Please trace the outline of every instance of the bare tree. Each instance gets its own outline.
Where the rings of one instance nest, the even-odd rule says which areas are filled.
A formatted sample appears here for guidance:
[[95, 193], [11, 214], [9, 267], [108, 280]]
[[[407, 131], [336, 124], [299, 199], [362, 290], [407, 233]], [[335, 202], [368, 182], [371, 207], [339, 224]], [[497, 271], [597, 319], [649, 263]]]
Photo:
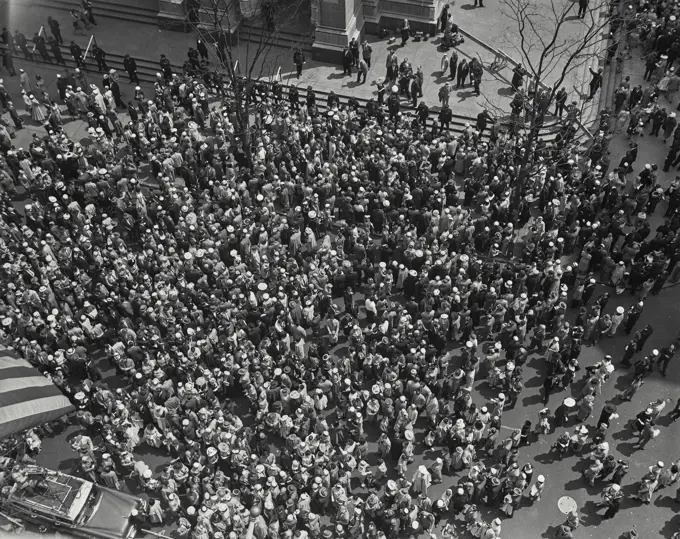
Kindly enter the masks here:
[[[189, 9], [188, 23], [205, 42], [211, 60], [217, 67], [216, 71], [223, 76], [228, 86], [234, 114], [237, 122], [234, 126], [235, 133], [243, 143], [244, 151], [250, 154], [252, 120], [258, 106], [253, 97], [260, 84], [275, 77], [284, 57], [292, 56], [294, 50], [305, 45], [309, 40], [299, 34], [299, 40], [286, 47], [278, 46], [281, 36], [299, 17], [305, 0], [296, 0], [279, 9], [272, 2], [265, 5], [266, 13], [250, 9], [254, 2], [234, 0], [203, 0], [194, 2]], [[244, 17], [262, 18], [261, 25], [242, 25]]]
[[[525, 130], [524, 151], [512, 199], [513, 211], [518, 212], [523, 192], [526, 178], [531, 174], [535, 165], [533, 149], [537, 142], [546, 112], [546, 106], [553, 102], [558, 91], [572, 75], [584, 70], [589, 81], [591, 75], [585, 67], [592, 65], [597, 72], [599, 44], [609, 39], [612, 20], [607, 0], [592, 0], [579, 22], [580, 26], [575, 32], [571, 21], [578, 20], [578, 2], [547, 0], [499, 0], [499, 9], [510, 23], [510, 27], [504, 38], [504, 49], [509, 51], [508, 58], [516, 60], [525, 71], [528, 91], [524, 93], [524, 117], [510, 119], [515, 128], [520, 127]], [[580, 91], [575, 85], [573, 90]]]

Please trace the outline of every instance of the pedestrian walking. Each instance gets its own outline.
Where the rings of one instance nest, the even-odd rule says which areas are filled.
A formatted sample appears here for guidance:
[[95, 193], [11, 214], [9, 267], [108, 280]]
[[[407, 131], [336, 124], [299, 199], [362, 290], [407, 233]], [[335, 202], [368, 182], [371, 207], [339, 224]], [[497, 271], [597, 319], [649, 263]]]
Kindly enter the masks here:
[[457, 51], [453, 50], [449, 59], [449, 68], [450, 75], [449, 77], [451, 81], [456, 79], [458, 63], [458, 56]]
[[371, 46], [368, 42], [367, 40], [364, 40], [362, 44], [362, 52], [363, 58], [366, 62], [369, 69], [371, 68], [372, 47]]
[[13, 62], [13, 57], [14, 53], [11, 46], [10, 48], [8, 45], [2, 53], [3, 61], [3, 66], [8, 72], [12, 76], [16, 76], [16, 73]]
[[597, 92], [598, 89], [602, 86], [603, 78], [602, 72], [604, 71], [600, 67], [597, 71], [593, 70], [591, 66], [589, 66], [589, 70], [591, 74], [592, 78], [589, 84], [589, 95], [587, 100], [592, 100]]
[[401, 47], [405, 46], [405, 45], [408, 40], [410, 36], [410, 25], [409, 20], [405, 18], [400, 28], [401, 42]]
[[79, 31], [82, 35], [86, 35], [86, 30], [88, 27], [85, 21], [81, 17], [80, 13], [76, 10], [71, 10], [70, 13], [71, 14], [73, 31], [74, 35], [78, 35]]
[[36, 48], [40, 54], [42, 58], [45, 63], [53, 63], [48, 53], [45, 38], [37, 32], [34, 34], [33, 41]]
[[28, 45], [27, 39], [26, 39], [25, 35], [18, 30], [16, 30], [14, 36], [14, 42], [16, 45], [22, 52], [27, 60], [34, 60], [33, 53], [29, 50]]
[[61, 52], [60, 45], [54, 37], [50, 37], [48, 40], [49, 46], [56, 63], [62, 65], [66, 66], [66, 63]]
[[12, 101], [7, 101], [6, 108], [11, 117], [16, 129], [18, 130], [23, 128], [23, 121], [18, 113], [15, 108]]
[[666, 119], [663, 124], [663, 138], [664, 144], [672, 136], [677, 126], [676, 112], [672, 112]]
[[20, 69], [20, 85], [22, 90], [28, 94], [32, 93], [32, 87], [29, 75], [25, 71], [24, 69]]
[[439, 90], [438, 94], [439, 102], [442, 107], [448, 107], [450, 95], [450, 87], [447, 81]]
[[126, 71], [128, 75], [129, 81], [131, 83], [139, 84], [139, 80], [137, 72], [137, 65], [135, 59], [128, 54], [126, 54], [123, 61], [123, 66]]
[[449, 104], [444, 104], [439, 114], [440, 129], [448, 131], [452, 117], [452, 112], [448, 105]]
[[93, 43], [92, 48], [92, 52], [93, 56], [97, 62], [98, 72], [103, 73], [107, 73], [109, 69], [106, 60], [106, 54], [104, 50], [99, 47], [96, 43]]
[[352, 55], [353, 67], [359, 67], [360, 53], [360, 45], [358, 40], [354, 36], [349, 43], [349, 49]]
[[671, 360], [675, 356], [676, 349], [674, 344], [670, 344], [670, 345], [661, 349], [657, 362], [657, 366], [661, 368], [663, 378], [667, 376], [667, 372], [668, 366]]
[[644, 307], [644, 301], [639, 301], [629, 308], [624, 324], [624, 330], [626, 335], [630, 334], [641, 315]]
[[299, 48], [295, 50], [293, 57], [293, 61], [296, 67], [296, 73], [298, 79], [301, 76], [303, 67], [306, 61], [305, 56]]
[[669, 413], [669, 417], [673, 423], [674, 422], [679, 418], [680, 418], [680, 398], [679, 398], [675, 406]]
[[461, 87], [465, 87], [465, 82], [468, 76], [469, 70], [467, 61], [464, 59], [458, 64], [457, 77], [457, 82], [456, 89]]
[[83, 58], [83, 52], [81, 47], [72, 40], [69, 49], [74, 60], [76, 64], [77, 68], [86, 69], [86, 65]]
[[60, 27], [60, 23], [55, 19], [48, 15], [47, 22], [48, 20], [48, 25], [54, 37], [59, 44], [63, 44], [63, 39], [61, 33]]
[[640, 331], [640, 336], [638, 340], [637, 348], [637, 352], [641, 352], [649, 337], [653, 334], [653, 330], [652, 326], [648, 324]]
[[93, 9], [92, 4], [90, 0], [82, 0], [82, 6], [84, 11], [86, 15], [87, 21], [91, 24], [96, 26], [97, 23], [93, 14]]
[[352, 75], [352, 67], [353, 59], [352, 54], [348, 47], [344, 47], [343, 50], [342, 55], [343, 75]]
[[357, 83], [361, 84], [366, 82], [366, 79], [368, 71], [368, 66], [365, 60], [361, 59], [359, 63], [357, 74]]

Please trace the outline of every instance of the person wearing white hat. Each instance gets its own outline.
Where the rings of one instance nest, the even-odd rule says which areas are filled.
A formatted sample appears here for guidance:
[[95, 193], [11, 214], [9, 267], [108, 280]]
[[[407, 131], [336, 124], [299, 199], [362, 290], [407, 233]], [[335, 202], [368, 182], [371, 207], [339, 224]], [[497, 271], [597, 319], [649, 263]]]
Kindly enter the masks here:
[[545, 486], [545, 477], [542, 475], [538, 475], [537, 479], [530, 489], [529, 494], [529, 499], [533, 502], [540, 501], [541, 494]]
[[428, 490], [432, 483], [432, 478], [430, 473], [425, 466], [421, 465], [413, 475], [412, 480], [412, 488], [414, 492], [418, 493], [423, 494], [427, 497]]

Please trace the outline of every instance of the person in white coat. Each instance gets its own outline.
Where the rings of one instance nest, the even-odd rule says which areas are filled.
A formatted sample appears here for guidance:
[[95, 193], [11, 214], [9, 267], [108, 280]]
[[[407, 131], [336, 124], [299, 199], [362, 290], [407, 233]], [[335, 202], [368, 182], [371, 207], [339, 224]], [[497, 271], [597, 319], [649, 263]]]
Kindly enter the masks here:
[[425, 466], [421, 465], [418, 469], [414, 474], [412, 480], [412, 488], [415, 493], [421, 493], [427, 496], [428, 490], [432, 483], [432, 479], [430, 473]]

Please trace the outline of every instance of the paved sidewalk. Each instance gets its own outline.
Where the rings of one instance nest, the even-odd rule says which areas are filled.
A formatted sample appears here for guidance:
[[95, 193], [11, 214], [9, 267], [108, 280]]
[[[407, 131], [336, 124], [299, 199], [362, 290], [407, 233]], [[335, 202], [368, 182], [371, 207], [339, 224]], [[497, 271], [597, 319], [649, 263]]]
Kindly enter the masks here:
[[[389, 50], [395, 50], [400, 61], [406, 56], [414, 67], [422, 66], [425, 77], [423, 101], [434, 110], [439, 110], [438, 90], [450, 78], [441, 72], [441, 58], [451, 52], [439, 50], [440, 37], [418, 42], [410, 41], [404, 46], [371, 36], [367, 36], [373, 47], [373, 64], [365, 83], [358, 84], [355, 73], [352, 77], [343, 75], [341, 66], [327, 64], [308, 59], [300, 79], [296, 78], [290, 48], [273, 48], [258, 63], [254, 72], [259, 76], [269, 79], [281, 68], [282, 82], [369, 99], [377, 94], [377, 83], [385, 78], [385, 59]], [[99, 17], [97, 26], [93, 28], [98, 43], [106, 52], [122, 54], [128, 53], [139, 60], [157, 61], [165, 53], [174, 65], [182, 65], [188, 48], [195, 45], [196, 34], [162, 30], [142, 23]], [[458, 47], [459, 58], [479, 58], [486, 67], [494, 60], [493, 48], [502, 48], [507, 55], [514, 56], [507, 46], [508, 36], [515, 30], [512, 24], [498, 7], [470, 9], [471, 4], [452, 7], [453, 20], [473, 36]], [[494, 113], [504, 114], [509, 112], [509, 104], [513, 94], [509, 85], [513, 64], [509, 64], [496, 74], [485, 70], [481, 86], [482, 96], [475, 96], [471, 86], [452, 91], [450, 105], [455, 114], [475, 118], [485, 107]], [[90, 36], [73, 36], [71, 25], [64, 12], [59, 10], [52, 11], [28, 6], [24, 8], [13, 5], [8, 22], [11, 30], [20, 29], [30, 38], [51, 14], [61, 22], [62, 34], [67, 44], [73, 39], [85, 49]], [[56, 93], [56, 75], [62, 69], [43, 64], [22, 61], [18, 56], [15, 60], [17, 68], [23, 67], [33, 79], [37, 73], [43, 77], [50, 92]], [[231, 50], [244, 70], [252, 58], [256, 48], [254, 44], [242, 43]], [[5, 85], [16, 102], [20, 104], [17, 78], [5, 77]], [[588, 83], [576, 80], [579, 70], [574, 70], [571, 81], [566, 84], [573, 99], [577, 97], [572, 89], [577, 84]], [[132, 95], [133, 88], [121, 73], [124, 100]], [[568, 32], [582, 31], [584, 26], [580, 21], [568, 21]], [[101, 83], [101, 76], [91, 72], [94, 82]], [[79, 132], [79, 120], [68, 127]]]
[[[422, 66], [425, 76], [424, 101], [430, 106], [438, 106], [438, 89], [449, 77], [441, 77], [440, 66], [443, 51], [438, 50], [439, 39], [417, 42], [410, 41], [403, 49], [398, 43], [390, 45], [387, 40], [380, 40], [374, 36], [367, 36], [373, 47], [373, 65], [364, 84], [356, 84], [356, 75], [343, 77], [341, 66], [322, 63], [308, 58], [299, 84], [304, 86], [311, 85], [321, 90], [345, 93], [367, 98], [377, 94], [377, 81], [385, 77], [385, 59], [390, 48], [396, 50], [398, 58], [408, 57], [414, 67]], [[93, 29], [98, 43], [105, 51], [131, 55], [136, 58], [157, 62], [161, 53], [165, 54], [174, 65], [181, 65], [185, 61], [187, 48], [195, 45], [196, 34], [161, 30], [144, 24], [100, 17], [98, 26]], [[483, 97], [476, 97], [469, 86], [452, 94], [450, 104], [455, 114], [474, 117], [489, 104], [509, 111], [509, 82], [505, 79], [512, 73], [509, 69], [500, 79], [492, 74], [485, 73], [482, 84]], [[19, 9], [13, 7], [10, 17], [9, 29], [20, 28], [28, 37], [44, 23], [48, 15], [53, 15], [61, 22], [63, 38], [67, 44], [72, 38], [85, 49], [90, 36], [73, 36], [70, 24], [61, 10], [53, 13], [38, 9]], [[284, 83], [295, 83], [295, 70], [290, 49], [272, 48], [270, 52], [256, 67], [256, 73], [268, 78], [276, 73], [277, 68], [281, 66]], [[460, 57], [479, 57], [485, 65], [493, 61], [493, 54], [487, 49], [469, 40], [458, 48]], [[235, 58], [239, 58], [242, 69], [253, 56], [256, 45], [244, 43], [232, 49]]]

